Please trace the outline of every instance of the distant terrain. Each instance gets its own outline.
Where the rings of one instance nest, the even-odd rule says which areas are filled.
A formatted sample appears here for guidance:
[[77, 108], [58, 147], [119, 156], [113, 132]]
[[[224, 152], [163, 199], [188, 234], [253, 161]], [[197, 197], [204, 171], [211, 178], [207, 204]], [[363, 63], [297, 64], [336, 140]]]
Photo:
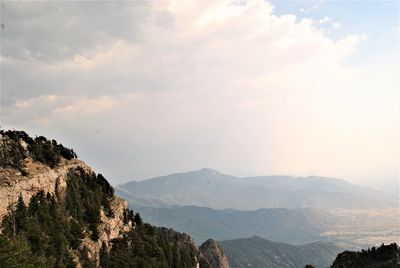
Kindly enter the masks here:
[[[370, 245], [400, 241], [399, 210], [392, 207], [391, 199], [382, 195], [380, 199], [388, 203], [380, 203], [374, 208], [352, 207], [349, 200], [373, 202], [379, 192], [335, 179], [312, 177], [305, 178], [277, 177], [239, 178], [221, 174], [210, 169], [178, 174], [120, 186], [118, 193], [131, 197], [129, 210], [127, 202], [115, 195], [114, 189], [101, 174], [97, 174], [88, 166], [78, 159], [74, 151], [42, 136], [32, 138], [22, 131], [0, 131], [0, 217], [1, 223], [0, 246], [0, 267], [129, 267], [198, 267], [211, 268], [246, 267], [303, 267], [308, 264], [318, 267], [329, 267], [338, 252], [354, 248], [366, 248]], [[396, 244], [359, 252], [346, 251], [338, 255], [333, 267], [399, 267], [399, 251]], [[195, 202], [209, 203], [211, 197], [220, 206], [238, 206], [242, 209], [219, 209], [185, 205], [186, 200], [185, 189]], [[248, 207], [255, 207], [271, 202], [278, 206], [292, 202], [291, 196], [300, 203], [298, 207], [266, 208], [244, 210], [246, 197], [250, 200]], [[348, 196], [348, 200], [342, 200], [343, 207], [333, 207], [332, 196]], [[310, 191], [322, 192], [324, 196], [304, 195]], [[199, 242], [206, 240], [199, 248], [192, 237]], [[221, 245], [213, 239], [223, 240]], [[255, 203], [257, 195], [261, 203]], [[155, 207], [143, 206], [154, 203]], [[173, 205], [179, 201], [181, 206]], [[308, 203], [310, 208], [302, 207]]]
[[269, 176], [241, 178], [224, 174], [211, 169], [203, 169], [195, 171], [180, 173], [139, 181], [134, 181], [116, 186], [116, 194], [128, 200], [131, 208], [141, 212], [145, 220], [157, 226], [167, 226], [189, 234], [199, 243], [211, 237], [220, 240], [225, 240], [250, 237], [254, 235], [271, 240], [296, 244], [319, 241], [329, 241], [347, 249], [357, 250], [383, 243], [400, 242], [400, 234], [398, 200], [383, 192], [350, 183], [340, 179], [313, 176], [309, 177]]
[[329, 211], [330, 216], [335, 219], [335, 223], [333, 229], [320, 235], [330, 238], [328, 239], [337, 245], [338, 245], [347, 249], [358, 250], [362, 248], [367, 248], [385, 243], [400, 242], [400, 212], [399, 208], [389, 208], [385, 209], [364, 209], [354, 210], [338, 209]]
[[211, 237], [218, 240], [226, 240], [230, 239], [250, 237], [254, 235], [273, 240], [297, 244], [321, 240], [327, 240], [330, 238], [319, 235], [332, 229], [333, 224], [330, 221], [329, 214], [310, 210], [311, 209], [261, 209], [254, 211], [240, 211], [231, 209], [221, 210], [191, 206], [184, 207], [164, 208], [154, 208], [134, 207], [135, 210], [140, 212], [144, 220], [154, 225], [168, 227], [190, 234], [198, 243], [202, 242]]
[[397, 201], [380, 192], [367, 187], [360, 186], [338, 179], [312, 176], [312, 177], [270, 176], [241, 178], [223, 174], [211, 169], [203, 169], [195, 171], [175, 174], [139, 181], [134, 181], [116, 186], [116, 193], [127, 200], [132, 204], [139, 206], [152, 207], [184, 206], [186, 205], [222, 209], [231, 208], [239, 210], [253, 210], [261, 208], [317, 208], [321, 209], [334, 208], [372, 208], [393, 207], [397, 206]]
[[318, 241], [330, 241], [343, 248], [356, 250], [370, 247], [383, 243], [400, 242], [400, 236], [399, 213], [398, 209], [364, 210], [352, 210], [338, 209], [327, 212], [313, 209], [287, 209], [283, 208], [273, 209], [261, 209], [253, 211], [242, 211], [230, 209], [222, 210], [217, 210], [209, 208], [190, 206], [167, 208], [136, 207], [131, 205], [133, 209], [140, 212], [145, 221], [157, 226], [166, 226], [191, 235], [200, 244], [210, 237], [219, 240], [227, 240], [250, 237], [255, 235], [266, 239], [294, 244], [299, 244]]
[[279, 268], [287, 267], [296, 268], [302, 268], [309, 264], [313, 265], [316, 268], [322, 268], [329, 267], [333, 262], [338, 253], [344, 249], [338, 247], [331, 243], [325, 242], [318, 242], [294, 246], [289, 244], [270, 241], [259, 237], [252, 237], [250, 238], [225, 241], [220, 242], [230, 262], [230, 267], [235, 268], [260, 267]]

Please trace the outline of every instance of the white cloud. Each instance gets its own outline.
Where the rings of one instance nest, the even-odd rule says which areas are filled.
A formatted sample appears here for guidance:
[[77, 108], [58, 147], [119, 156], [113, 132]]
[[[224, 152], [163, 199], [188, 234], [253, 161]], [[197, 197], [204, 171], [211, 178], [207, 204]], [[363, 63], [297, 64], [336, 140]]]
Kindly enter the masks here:
[[339, 29], [337, 28], [341, 28], [341, 24], [337, 22], [333, 22], [332, 25], [333, 27]]
[[341, 28], [342, 25], [338, 22], [331, 20], [329, 17], [325, 16], [325, 17], [319, 20], [319, 24], [324, 24], [328, 23], [333, 27], [337, 29]]
[[[252, 2], [180, 1], [146, 3], [127, 2], [110, 5], [106, 3], [95, 3], [99, 16], [86, 16], [81, 5], [67, 3], [63, 12], [46, 16], [47, 20], [38, 21], [32, 6], [26, 6], [21, 16], [33, 13], [35, 23], [23, 25], [11, 36], [5, 36], [10, 52], [4, 63], [5, 97], [9, 100], [4, 110], [6, 125], [27, 125], [38, 131], [50, 128], [69, 134], [87, 147], [87, 157], [118, 177], [142, 177], [170, 172], [172, 168], [183, 170], [207, 166], [231, 172], [278, 173], [299, 174], [306, 170], [320, 170], [332, 176], [343, 176], [354, 170], [392, 165], [393, 155], [390, 149], [394, 139], [381, 132], [375, 137], [361, 136], [379, 123], [383, 128], [391, 126], [393, 119], [384, 100], [391, 99], [396, 82], [387, 77], [383, 78], [361, 68], [347, 65], [347, 61], [365, 38], [361, 35], [349, 35], [336, 40], [329, 38], [318, 23], [336, 23], [326, 17], [317, 22], [310, 19], [299, 20], [293, 15], [276, 16], [272, 5], [261, 0]], [[368, 83], [373, 78], [386, 84], [378, 94], [375, 88], [379, 83]], [[21, 48], [27, 49], [32, 57], [18, 57]], [[366, 123], [366, 119], [384, 108], [385, 112]], [[108, 152], [108, 156], [98, 156], [98, 145]], [[36, 32], [43, 40], [28, 35], [29, 30]], [[96, 138], [94, 130], [101, 130], [102, 139]], [[111, 19], [107, 19], [107, 8], [111, 8]], [[61, 32], [57, 37], [49, 37], [54, 31]], [[46, 55], [47, 40], [51, 48]], [[377, 94], [383, 101], [375, 103]], [[67, 21], [66, 25], [50, 22]], [[366, 153], [358, 148], [369, 148]], [[98, 24], [102, 18], [108, 22]], [[382, 123], [381, 117], [389, 118]], [[70, 40], [75, 44], [64, 44]]]
[[331, 21], [331, 19], [329, 17], [325, 16], [324, 18], [319, 20], [320, 25], [321, 24], [326, 23]]
[[318, 4], [314, 4], [310, 6], [305, 8], [300, 8], [299, 11], [303, 13], [308, 13], [319, 8], [320, 5]]
[[58, 98], [58, 96], [52, 95], [45, 95], [35, 98], [34, 98], [27, 100], [16, 100], [15, 105], [18, 108], [23, 108], [30, 107], [43, 104], [44, 103], [50, 104], [55, 102]]
[[58, 118], [69, 117], [73, 117], [75, 120], [77, 116], [81, 116], [87, 114], [98, 114], [99, 112], [103, 112], [108, 110], [114, 107], [115, 103], [112, 97], [108, 96], [103, 96], [98, 98], [93, 99], [85, 98], [81, 98], [65, 106], [58, 108], [54, 110], [54, 115]]

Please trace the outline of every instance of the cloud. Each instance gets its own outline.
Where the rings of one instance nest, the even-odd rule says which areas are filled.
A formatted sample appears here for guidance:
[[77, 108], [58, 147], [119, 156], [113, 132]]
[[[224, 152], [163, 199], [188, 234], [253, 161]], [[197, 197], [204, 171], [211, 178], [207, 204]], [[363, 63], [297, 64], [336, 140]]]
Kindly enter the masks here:
[[319, 20], [320, 25], [321, 24], [326, 23], [331, 21], [331, 19], [329, 17], [325, 16], [324, 18]]
[[100, 112], [103, 112], [110, 109], [114, 107], [115, 103], [112, 97], [108, 96], [104, 96], [97, 98], [93, 99], [83, 98], [77, 100], [66, 106], [58, 108], [54, 110], [54, 115], [57, 117], [72, 117], [76, 118], [76, 116], [81, 116], [85, 114], [96, 114]]
[[134, 5], [129, 5], [119, 2], [110, 2], [99, 4], [87, 1], [80, 2], [43, 2], [39, 3], [29, 2], [2, 2], [3, 25], [2, 46], [3, 56], [25, 60], [39, 60], [43, 62], [56, 62], [60, 60], [84, 53], [90, 55], [93, 48], [106, 45], [116, 40], [125, 39], [134, 42], [139, 39], [142, 33], [140, 31], [143, 15], [147, 8], [147, 3], [138, 3]]
[[341, 24], [337, 22], [333, 22], [332, 25], [333, 27], [339, 29], [337, 28], [341, 28]]
[[318, 3], [314, 4], [308, 7], [304, 8], [300, 8], [299, 11], [303, 13], [308, 13], [319, 8], [321, 6], [319, 5], [321, 4]]
[[328, 23], [333, 27], [337, 29], [341, 28], [341, 24], [339, 22], [333, 21], [328, 17], [326, 15], [325, 17], [321, 19], [317, 22], [319, 22], [319, 24], [323, 24]]
[[52, 95], [46, 95], [36, 98], [30, 99], [27, 101], [24, 100], [22, 101], [17, 100], [14, 105], [18, 108], [25, 108], [40, 105], [44, 103], [49, 104], [54, 103], [58, 98], [58, 96]]
[[[300, 173], [306, 170], [324, 170], [336, 176], [367, 165], [391, 165], [392, 153], [380, 151], [381, 160], [376, 160], [375, 152], [390, 145], [394, 137], [377, 142], [361, 133], [369, 131], [378, 122], [387, 127], [393, 122], [388, 110], [383, 114], [387, 119], [384, 124], [377, 116], [368, 124], [365, 119], [381, 109], [387, 99], [391, 99], [396, 84], [390, 79], [384, 80], [372, 71], [349, 65], [348, 61], [365, 39], [362, 35], [347, 35], [334, 40], [325, 34], [319, 22], [309, 19], [300, 19], [291, 14], [276, 16], [272, 4], [261, 0], [236, 2], [214, 1], [125, 2], [44, 2], [37, 5], [22, 2], [18, 5], [12, 2], [5, 3], [2, 60], [2, 80], [3, 126], [30, 128], [34, 133], [60, 136], [71, 141], [83, 154], [83, 158], [116, 178], [143, 177], [207, 166], [235, 173]], [[378, 94], [383, 101], [375, 104], [376, 89], [369, 82], [374, 76], [377, 81], [385, 81], [385, 89]], [[358, 152], [359, 148], [371, 148], [371, 152]], [[340, 171], [331, 164], [336, 162], [345, 172]], [[323, 23], [331, 23], [330, 18], [322, 18]], [[358, 130], [353, 126], [363, 122]], [[104, 153], [99, 156], [99, 147]]]

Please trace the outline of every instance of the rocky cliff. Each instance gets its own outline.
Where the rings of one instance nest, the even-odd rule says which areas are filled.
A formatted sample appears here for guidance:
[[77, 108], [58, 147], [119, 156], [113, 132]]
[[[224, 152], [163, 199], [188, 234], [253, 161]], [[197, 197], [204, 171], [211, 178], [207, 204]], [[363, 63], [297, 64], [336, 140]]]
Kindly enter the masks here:
[[[35, 241], [26, 230], [33, 227], [28, 222], [36, 222], [39, 235], [44, 237], [49, 236], [46, 225], [41, 227], [40, 217], [32, 212], [33, 200], [41, 200], [36, 206], [49, 202], [46, 208], [51, 209], [53, 202], [60, 204], [66, 230], [64, 240], [69, 238], [77, 232], [71, 229], [75, 223], [82, 227], [82, 237], [78, 237], [78, 244], [75, 248], [67, 243], [65, 247], [67, 252], [62, 256], [71, 256], [74, 264], [79, 268], [86, 259], [97, 267], [127, 267], [131, 265], [149, 265], [153, 267], [228, 267], [227, 261], [221, 248], [214, 242], [210, 242], [201, 246], [201, 251], [189, 236], [164, 228], [158, 228], [141, 222], [140, 215], [136, 214], [129, 210], [126, 201], [114, 195], [112, 187], [100, 174], [96, 175], [90, 167], [80, 160], [76, 159], [76, 155], [73, 151], [43, 137], [31, 138], [24, 132], [18, 131], [0, 131], [0, 220], [7, 218], [9, 227], [13, 231], [7, 236], [11, 243], [19, 229], [27, 244], [31, 246], [30, 253], [38, 259], [43, 258], [42, 263], [51, 263], [55, 265], [66, 260], [58, 260], [57, 245], [52, 245], [52, 237], [46, 238], [51, 246], [42, 250], [54, 247], [56, 253], [49, 251], [56, 257], [50, 260], [46, 260], [46, 254], [40, 252], [34, 245]], [[87, 208], [85, 204], [90, 204], [91, 197], [99, 205], [96, 213], [96, 206]], [[3, 223], [1, 232], [7, 235], [6, 229]], [[73, 215], [74, 208], [80, 216]], [[92, 188], [96, 188], [98, 192], [91, 192]], [[75, 183], [71, 182], [75, 176]], [[0, 266], [7, 265], [0, 262]]]
[[386, 245], [382, 244], [378, 249], [374, 247], [370, 249], [359, 252], [347, 251], [340, 253], [330, 268], [400, 268], [400, 249], [396, 243], [392, 243], [394, 244]]
[[26, 158], [21, 162], [27, 175], [23, 175], [21, 171], [12, 167], [1, 167], [0, 172], [0, 219], [6, 214], [9, 205], [16, 202], [21, 194], [24, 200], [29, 200], [31, 196], [35, 194], [40, 190], [51, 193], [57, 193], [60, 199], [65, 192], [68, 170], [80, 167], [88, 172], [92, 172], [91, 168], [81, 161], [77, 159], [73, 159], [69, 160], [65, 159], [61, 159], [59, 164], [53, 168], [37, 161], [34, 161], [30, 158]]
[[223, 249], [219, 243], [212, 239], [210, 239], [206, 241], [199, 247], [202, 257], [203, 255], [204, 267], [223, 268], [229, 268], [229, 265], [228, 260], [225, 254]]
[[[80, 168], [89, 173], [93, 172], [91, 168], [82, 161], [75, 159], [68, 160], [63, 158], [56, 167], [52, 168], [39, 162], [34, 161], [30, 158], [26, 158], [23, 162], [24, 168], [27, 173], [24, 177], [19, 170], [9, 167], [4, 167], [0, 169], [0, 221], [7, 213], [10, 205], [15, 204], [20, 196], [25, 200], [30, 200], [30, 198], [41, 190], [47, 193], [51, 193], [57, 195], [58, 201], [62, 201], [66, 191], [67, 183], [67, 175], [70, 170]], [[131, 222], [124, 224], [123, 219], [123, 212], [128, 209], [128, 205], [126, 201], [116, 196], [111, 201], [111, 208], [114, 213], [113, 217], [107, 217], [102, 209], [100, 212], [101, 220], [99, 227], [100, 238], [96, 241], [92, 241], [89, 237], [85, 237], [81, 244], [81, 248], [87, 248], [89, 258], [94, 259], [99, 262], [98, 256], [102, 243], [109, 245], [111, 240], [122, 236], [123, 233], [128, 231], [132, 224]]]

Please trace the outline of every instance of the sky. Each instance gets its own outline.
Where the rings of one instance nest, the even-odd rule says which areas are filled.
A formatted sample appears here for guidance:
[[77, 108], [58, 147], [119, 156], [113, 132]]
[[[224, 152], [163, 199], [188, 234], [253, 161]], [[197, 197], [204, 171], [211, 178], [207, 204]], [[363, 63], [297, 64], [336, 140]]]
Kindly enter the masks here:
[[23, 129], [33, 136], [40, 135], [53, 138], [76, 151], [79, 157], [112, 182], [117, 183], [207, 167], [229, 174], [241, 176], [284, 174], [298, 176], [316, 175], [341, 178], [359, 183], [395, 180], [399, 177], [399, 118], [400, 30], [398, 1], [163, 1], [41, 2], [1, 1], [1, 128], [6, 129]]

